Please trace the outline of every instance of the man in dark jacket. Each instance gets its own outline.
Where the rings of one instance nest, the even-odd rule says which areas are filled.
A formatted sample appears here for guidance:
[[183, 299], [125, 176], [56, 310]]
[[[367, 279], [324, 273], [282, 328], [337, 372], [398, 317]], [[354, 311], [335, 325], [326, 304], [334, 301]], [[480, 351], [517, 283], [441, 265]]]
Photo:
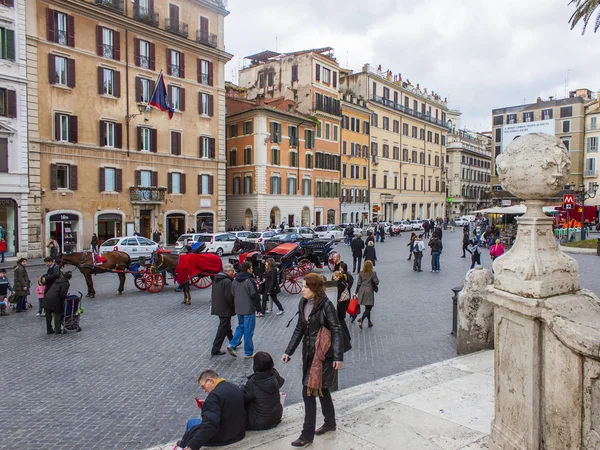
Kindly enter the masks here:
[[45, 287], [45, 294], [47, 294], [54, 283], [60, 276], [60, 268], [53, 258], [49, 257], [45, 257], [44, 262], [48, 269], [46, 274], [43, 276], [43, 280]]
[[463, 254], [460, 258], [466, 258], [465, 253], [467, 250], [470, 254], [471, 252], [468, 247], [469, 247], [470, 243], [468, 226], [465, 226], [463, 230], [463, 243], [462, 248]]
[[351, 247], [353, 259], [353, 269], [352, 273], [360, 272], [362, 263], [363, 251], [365, 247], [364, 241], [362, 239], [360, 235], [356, 235], [351, 243]]
[[214, 357], [226, 354], [221, 349], [223, 342], [227, 336], [231, 342], [233, 335], [231, 325], [231, 317], [235, 315], [234, 302], [232, 292], [232, 280], [235, 273], [232, 264], [225, 264], [222, 271], [216, 275], [212, 288], [211, 299], [211, 314], [219, 317], [220, 320], [219, 325], [212, 347], [211, 353]]
[[192, 450], [197, 450], [205, 446], [224, 446], [241, 441], [245, 436], [245, 429], [246, 423], [243, 394], [239, 387], [220, 378], [217, 372], [213, 370], [204, 370], [197, 381], [201, 387], [208, 395], [202, 406], [202, 419], [189, 419], [187, 429], [181, 441], [177, 443], [179, 447]]
[[254, 357], [253, 335], [255, 327], [256, 317], [255, 313], [260, 310], [260, 297], [256, 283], [251, 272], [252, 266], [249, 261], [244, 261], [240, 267], [240, 271], [232, 283], [232, 293], [234, 300], [235, 310], [238, 320], [238, 325], [231, 340], [227, 350], [231, 356], [237, 357], [235, 350], [240, 344], [243, 335], [245, 359]]
[[[71, 272], [67, 272], [63, 275], [59, 272], [59, 276], [52, 284], [50, 288], [45, 291], [44, 306], [46, 313], [46, 320], [47, 334], [65, 334], [67, 331], [61, 330], [62, 318], [64, 311], [64, 304], [70, 285], [69, 281], [71, 277]], [[54, 330], [52, 327], [52, 320], [54, 320]]]
[[441, 239], [439, 239], [438, 233], [434, 231], [432, 238], [428, 244], [431, 249], [432, 265], [431, 272], [440, 272], [440, 257], [443, 247]]

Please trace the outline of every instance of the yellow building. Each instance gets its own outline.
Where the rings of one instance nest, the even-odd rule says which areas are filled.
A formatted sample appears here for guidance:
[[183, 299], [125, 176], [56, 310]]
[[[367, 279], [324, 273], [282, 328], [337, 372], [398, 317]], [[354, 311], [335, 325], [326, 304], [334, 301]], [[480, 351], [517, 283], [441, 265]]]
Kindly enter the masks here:
[[342, 95], [341, 107], [342, 111], [341, 136], [342, 149], [341, 154], [341, 187], [342, 191], [341, 204], [341, 223], [358, 223], [362, 225], [370, 220], [369, 195], [369, 153], [371, 112], [367, 107], [366, 102], [348, 93]]
[[[224, 49], [223, 21], [228, 12], [218, 0], [183, 0], [177, 4], [158, 1], [96, 0], [73, 2], [27, 0], [27, 35], [30, 168], [30, 227], [38, 230], [29, 237], [40, 251], [49, 237], [55, 237], [65, 252], [87, 249], [93, 232], [102, 240], [138, 231], [148, 238], [156, 228], [160, 230], [168, 245], [188, 229], [205, 224], [209, 229], [225, 230], [225, 114], [224, 65], [231, 57]], [[160, 71], [164, 74], [168, 94], [175, 111], [171, 121], [165, 111], [143, 111], [151, 96]]]
[[390, 72], [383, 72], [380, 67], [374, 71], [366, 63], [362, 71], [345, 76], [341, 81], [341, 91], [354, 94], [367, 100], [368, 109], [372, 112], [370, 135], [371, 164], [370, 171], [370, 194], [373, 220], [395, 221], [403, 219], [420, 219], [444, 217], [446, 203], [445, 170], [444, 166], [446, 135], [448, 131], [447, 112], [447, 102], [433, 92], [429, 92]]

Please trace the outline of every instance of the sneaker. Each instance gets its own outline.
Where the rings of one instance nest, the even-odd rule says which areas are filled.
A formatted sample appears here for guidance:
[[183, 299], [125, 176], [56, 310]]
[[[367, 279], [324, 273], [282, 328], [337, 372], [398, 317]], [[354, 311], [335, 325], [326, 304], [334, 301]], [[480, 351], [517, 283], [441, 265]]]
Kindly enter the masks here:
[[271, 313], [274, 311], [272, 309], [268, 309], [264, 312], [267, 313]]
[[276, 315], [282, 315], [284, 314], [284, 310], [281, 310], [277, 312]]
[[254, 358], [255, 354], [254, 352], [253, 354], [249, 355], [246, 355], [245, 354], [244, 359], [250, 359]]
[[42, 314], [38, 312], [36, 315], [38, 317], [42, 316], [40, 315]]
[[237, 357], [237, 354], [235, 350], [230, 346], [227, 347], [227, 352], [233, 357]]
[[264, 317], [264, 315], [262, 313], [258, 312], [256, 313], [256, 317]]

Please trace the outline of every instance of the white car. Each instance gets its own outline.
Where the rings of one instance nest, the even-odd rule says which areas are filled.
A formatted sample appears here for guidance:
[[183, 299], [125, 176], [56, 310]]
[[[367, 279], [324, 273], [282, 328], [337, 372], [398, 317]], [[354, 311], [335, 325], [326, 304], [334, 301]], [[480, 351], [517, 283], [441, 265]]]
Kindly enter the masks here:
[[399, 227], [401, 232], [407, 231], [411, 231], [412, 229], [412, 227], [408, 220], [403, 220], [399, 221], [393, 223], [397, 227]]
[[234, 235], [241, 241], [246, 241], [249, 235], [253, 233], [249, 231], [231, 231], [233, 232], [229, 232], [229, 233]]
[[150, 258], [155, 250], [158, 248], [158, 244], [142, 236], [126, 236], [124, 237], [112, 238], [105, 241], [100, 245], [99, 252], [102, 254], [114, 251], [120, 251], [128, 254], [132, 259], [136, 259], [140, 257]]
[[305, 238], [309, 239], [313, 239], [317, 236], [314, 230], [308, 227], [289, 227], [284, 230], [284, 233], [296, 233], [300, 234]]
[[349, 223], [344, 224], [340, 224], [339, 226], [344, 230], [346, 229], [348, 225], [351, 225], [353, 228], [353, 235], [362, 235], [363, 231], [363, 229], [359, 227], [355, 226], [357, 225], [353, 223]]
[[339, 226], [335, 225], [323, 225], [321, 226], [317, 226], [314, 230], [318, 238], [327, 239], [331, 239], [340, 240], [344, 239], [344, 229]]
[[274, 230], [268, 230], [270, 231], [258, 232], [254, 232], [250, 233], [246, 239], [247, 242], [252, 242], [250, 243], [258, 244], [262, 243], [266, 240], [269, 239], [277, 234], [278, 232]]
[[179, 237], [175, 243], [175, 248], [179, 250], [183, 249], [183, 248], [188, 240], [190, 240], [195, 243], [199, 241], [200, 237], [200, 233], [196, 233], [192, 234], [184, 234]]
[[198, 242], [204, 242], [206, 245], [206, 251], [209, 252], [215, 253], [220, 256], [227, 254], [232, 254], [235, 244], [238, 239], [233, 233], [200, 233], [198, 237]]
[[454, 219], [456, 226], [465, 226], [469, 224], [469, 221], [461, 217], [456, 217], [458, 218]]
[[423, 231], [423, 221], [421, 220], [411, 220], [410, 222], [413, 231]]

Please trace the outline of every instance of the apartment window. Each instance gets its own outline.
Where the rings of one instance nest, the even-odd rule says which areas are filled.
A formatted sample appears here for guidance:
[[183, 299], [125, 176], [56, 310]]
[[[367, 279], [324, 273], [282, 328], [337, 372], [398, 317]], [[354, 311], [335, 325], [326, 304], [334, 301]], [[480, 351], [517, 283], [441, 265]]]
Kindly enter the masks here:
[[317, 181], [316, 184], [316, 197], [322, 197], [323, 195], [323, 182], [321, 181]]
[[251, 165], [252, 163], [252, 148], [250, 147], [246, 147], [244, 150], [244, 165]]
[[298, 128], [295, 126], [288, 126], [288, 130], [289, 144], [292, 147], [298, 147], [299, 141], [298, 132]]
[[413, 191], [416, 190], [416, 179], [417, 178], [413, 177], [412, 182], [412, 189]]
[[314, 131], [312, 130], [305, 130], [305, 147], [306, 149], [310, 149], [314, 148]]
[[292, 74], [291, 72], [292, 81], [298, 81], [298, 65], [293, 65], [292, 68]]
[[103, 77], [102, 92], [104, 95], [115, 96], [115, 84], [114, 86], [115, 76], [114, 71], [110, 69], [101, 69], [103, 73]]
[[212, 195], [213, 193], [214, 177], [210, 175], [198, 175], [198, 195]]
[[136, 39], [138, 51], [134, 58], [139, 58], [139, 64], [137, 64], [139, 67], [154, 70], [153, 64], [154, 62], [153, 52], [153, 48], [151, 43], [143, 40]]
[[0, 116], [12, 118], [17, 118], [17, 96], [16, 91], [12, 90], [4, 89], [0, 88]]
[[14, 30], [8, 30], [10, 29], [0, 27], [0, 59], [15, 61], [15, 47]]
[[398, 177], [396, 174], [394, 177], [394, 189], [398, 190]]
[[407, 190], [407, 178], [405, 175], [403, 178], [403, 189], [406, 190]]
[[542, 111], [542, 120], [548, 120], [553, 118], [553, 110], [551, 109], [545, 109], [543, 110]]
[[312, 186], [311, 179], [303, 179], [302, 182], [302, 195], [309, 196], [313, 194], [311, 194]]
[[421, 129], [419, 130], [420, 132], [419, 136], [420, 140], [426, 141], [425, 140], [425, 129]]
[[238, 133], [237, 134], [238, 126], [237, 124], [231, 124], [229, 127], [229, 136], [230, 138], [237, 137]]
[[369, 134], [370, 132], [370, 123], [367, 121], [363, 121], [363, 134]]
[[281, 194], [281, 177], [279, 176], [271, 176], [270, 180], [271, 194]]
[[372, 176], [372, 181], [371, 186], [372, 188], [376, 188], [377, 186], [377, 178], [376, 173], [373, 173]]
[[437, 168], [440, 164], [440, 159], [439, 155], [436, 155], [435, 158], [435, 165]]
[[150, 80], [143, 78], [137, 78], [136, 89], [136, 96], [139, 102], [144, 103], [149, 103], [151, 94], [152, 94], [154, 82]]
[[234, 177], [232, 181], [232, 192], [234, 195], [238, 195], [241, 194], [241, 177]]
[[432, 131], [427, 131], [427, 142], [433, 142], [433, 135]]
[[62, 142], [77, 142], [77, 135], [78, 131], [77, 122], [77, 117], [65, 114], [57, 113], [55, 116], [55, 140]]
[[333, 125], [333, 139], [334, 141], [338, 141], [338, 137], [339, 127], [337, 125]]
[[185, 78], [184, 73], [184, 54], [181, 52], [169, 49], [167, 49], [167, 74], [171, 75], [176, 77]]
[[419, 157], [419, 163], [423, 165], [425, 164], [425, 154], [424, 152], [420, 152]]
[[597, 128], [597, 117], [591, 117], [590, 125], [590, 129], [592, 129], [593, 130]]
[[588, 137], [587, 142], [587, 151], [591, 153], [594, 153], [598, 152], [598, 137]]
[[246, 175], [244, 178], [244, 194], [252, 194], [252, 176], [250, 175]]
[[570, 132], [570, 120], [566, 120], [562, 122], [562, 131], [563, 133]]
[[495, 126], [499, 125], [503, 125], [503, 116], [501, 115], [497, 116], [494, 116], [493, 119], [493, 125]]
[[181, 155], [182, 153], [182, 133], [177, 131], [171, 131], [170, 134], [170, 138], [171, 154], [177, 156]]
[[287, 182], [287, 194], [290, 195], [296, 195], [297, 193], [297, 182], [296, 178], [292, 177], [288, 177]]
[[317, 124], [316, 132], [316, 136], [319, 138], [321, 138], [322, 134], [322, 125], [320, 121]]
[[409, 125], [405, 123], [403, 125], [403, 132], [402, 134], [406, 136], [410, 135], [409, 134]]
[[168, 178], [170, 178], [170, 184], [169, 182], [167, 183], [171, 186], [168, 186], [168, 192], [174, 194], [180, 194], [184, 193], [182, 187], [182, 174], [176, 172], [172, 172], [168, 174]]
[[151, 171], [141, 170], [140, 172], [139, 170], [140, 177], [140, 181], [139, 186], [142, 187], [152, 187], [152, 173]]
[[566, 106], [560, 108], [560, 118], [572, 117], [573, 113], [573, 109], [572, 106]]
[[432, 185], [431, 181], [433, 180], [429, 179], [428, 180], [428, 189], [426, 190], [431, 191], [431, 183]]
[[236, 166], [237, 164], [237, 151], [236, 149], [232, 149], [229, 153], [229, 165], [232, 166]]
[[313, 167], [313, 155], [311, 154], [307, 154], [305, 157], [305, 164], [307, 169], [312, 169]]
[[412, 134], [411, 134], [413, 138], [417, 138], [418, 136], [418, 128], [416, 126], [412, 126]]
[[140, 148], [138, 148], [142, 151], [152, 151], [152, 129], [144, 127], [141, 127], [137, 130], [139, 130], [140, 140]]
[[383, 175], [383, 188], [386, 189], [388, 188], [388, 177], [387, 175]]
[[112, 148], [116, 147], [116, 132], [117, 124], [110, 122], [101, 121], [101, 145]]
[[371, 125], [375, 127], [378, 127], [378, 115], [374, 113], [373, 114], [371, 118]]
[[367, 180], [367, 167], [365, 166], [363, 166], [363, 170], [362, 179]]
[[413, 163], [417, 163], [418, 157], [417, 151], [416, 150], [412, 150], [411, 160]]
[[331, 70], [324, 67], [322, 69], [322, 82], [328, 84], [332, 83], [331, 82]]
[[50, 55], [50, 57], [54, 59], [54, 65], [55, 79], [54, 84], [68, 86], [68, 59], [63, 57], [56, 56]]
[[502, 134], [502, 130], [501, 128], [497, 128], [495, 131], [495, 142], [501, 142], [502, 138], [501, 139]]
[[421, 178], [420, 181], [420, 190], [423, 191], [425, 190], [425, 182], [424, 178]]
[[507, 117], [507, 124], [513, 124], [517, 123], [517, 115], [515, 114], [508, 114]]
[[383, 144], [383, 157], [385, 158], [389, 158], [389, 145], [387, 144]]
[[413, 100], [413, 109], [415, 113], [417, 113], [419, 108], [418, 107], [419, 104], [417, 100]]
[[[113, 168], [100, 168], [100, 191], [105, 192], [116, 192], [121, 190], [117, 188], [117, 169]], [[120, 176], [120, 169], [119, 174]]]
[[565, 146], [568, 151], [570, 151], [570, 139], [565, 139], [563, 140], [562, 141], [563, 145]]
[[176, 110], [181, 111], [185, 111], [185, 89], [175, 86], [170, 85], [170, 98], [171, 106]]
[[389, 118], [384, 116], [383, 119], [383, 129], [390, 131], [389, 130]]
[[271, 164], [276, 165], [280, 165], [280, 150], [276, 148], [272, 148], [271, 151]]
[[399, 151], [399, 147], [395, 147], [397, 146], [393, 147], [393, 159], [395, 160], [399, 160], [400, 158]]
[[325, 125], [325, 139], [328, 140], [330, 139], [331, 124], [327, 123]]
[[63, 13], [49, 9], [46, 10], [47, 20], [46, 26], [47, 28], [47, 37], [48, 41], [70, 46], [74, 48], [74, 39], [75, 35], [74, 30], [74, 16], [69, 16]]
[[523, 114], [523, 122], [532, 122], [534, 119], [534, 113], [532, 112], [526, 112], [524, 113]]
[[65, 164], [55, 164], [56, 170], [56, 189], [69, 189], [69, 172], [70, 166]]
[[215, 159], [216, 155], [215, 143], [215, 139], [210, 137], [204, 136], [199, 136], [199, 157], [204, 158]]
[[116, 48], [116, 42], [118, 38], [118, 34], [112, 30], [98, 26], [97, 27], [97, 55], [106, 58], [119, 60], [117, 53]]
[[249, 135], [253, 134], [253, 121], [252, 120], [244, 122], [243, 129], [244, 136], [245, 135]]
[[428, 165], [431, 165], [431, 154], [428, 154]]
[[298, 167], [299, 165], [299, 161], [298, 152], [294, 151], [292, 151], [289, 153], [289, 157], [290, 163], [288, 164], [292, 167]]
[[393, 123], [393, 132], [395, 133], [399, 133], [399, 122], [398, 120], [394, 120]]
[[345, 164], [342, 164], [342, 178], [346, 178], [347, 176], [347, 164], [343, 163]]
[[402, 160], [408, 162], [409, 160], [409, 152], [408, 148], [403, 148], [402, 155]]

